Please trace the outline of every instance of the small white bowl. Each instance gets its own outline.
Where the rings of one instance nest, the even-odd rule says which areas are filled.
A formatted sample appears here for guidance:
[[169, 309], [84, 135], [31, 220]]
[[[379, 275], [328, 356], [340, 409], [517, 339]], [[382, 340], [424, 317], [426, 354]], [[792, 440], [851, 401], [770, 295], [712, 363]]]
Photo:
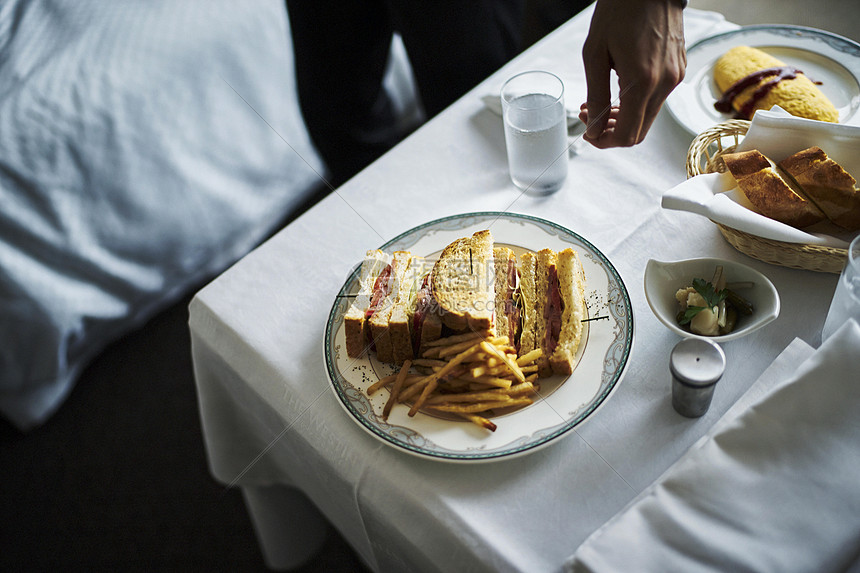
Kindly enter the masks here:
[[[644, 278], [644, 288], [647, 301], [657, 318], [668, 328], [684, 338], [705, 338], [719, 343], [743, 337], [773, 321], [778, 317], [780, 309], [780, 300], [778, 292], [770, 280], [759, 272], [745, 265], [733, 261], [715, 258], [697, 258], [672, 262], [663, 262], [651, 259], [646, 266]], [[679, 304], [675, 297], [677, 290], [691, 285], [694, 278], [711, 279], [718, 264], [723, 267], [727, 283], [750, 282], [754, 283], [753, 288], [738, 289], [736, 293], [752, 303], [754, 310], [751, 316], [739, 316], [736, 328], [729, 334], [718, 336], [701, 336], [688, 331], [678, 325], [676, 317], [679, 311]]]

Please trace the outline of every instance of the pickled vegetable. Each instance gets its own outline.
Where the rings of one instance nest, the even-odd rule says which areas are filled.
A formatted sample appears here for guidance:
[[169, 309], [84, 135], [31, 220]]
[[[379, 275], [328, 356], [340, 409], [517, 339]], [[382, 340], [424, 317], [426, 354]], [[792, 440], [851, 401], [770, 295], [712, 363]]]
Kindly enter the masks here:
[[[711, 281], [695, 277], [690, 286], [679, 289], [674, 296], [679, 304], [679, 312], [677, 318], [679, 325], [687, 327], [692, 333], [704, 336], [713, 336], [729, 334], [736, 328], [739, 315], [748, 316], [753, 313], [753, 305], [727, 286], [725, 274], [722, 266], [717, 266]], [[738, 284], [732, 287], [752, 286], [752, 283]]]

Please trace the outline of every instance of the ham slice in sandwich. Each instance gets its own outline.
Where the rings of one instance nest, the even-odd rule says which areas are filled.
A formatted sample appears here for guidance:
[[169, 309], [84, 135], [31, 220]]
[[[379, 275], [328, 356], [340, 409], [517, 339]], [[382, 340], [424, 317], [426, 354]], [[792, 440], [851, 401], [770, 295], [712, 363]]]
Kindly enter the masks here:
[[380, 250], [368, 250], [362, 264], [359, 279], [359, 291], [344, 316], [344, 324], [347, 353], [349, 357], [356, 358], [361, 356], [369, 345], [370, 336], [368, 319], [373, 315], [387, 294], [391, 272], [392, 256]]
[[[389, 277], [385, 285], [384, 295], [377, 300], [372, 301], [371, 306], [368, 310], [368, 323], [370, 327], [371, 343], [376, 351], [377, 358], [382, 362], [391, 363], [395, 362], [394, 355], [394, 347], [389, 322], [396, 305], [398, 298], [402, 296], [403, 291], [410, 289], [412, 285], [406, 284], [406, 278], [409, 271], [412, 255], [407, 251], [395, 251], [393, 255]], [[377, 296], [384, 293], [376, 292]]]
[[493, 284], [495, 293], [494, 314], [495, 336], [507, 336], [512, 346], [519, 350], [519, 344], [521, 329], [521, 310], [519, 302], [519, 271], [517, 258], [512, 249], [502, 246], [495, 246], [493, 250], [495, 279]]

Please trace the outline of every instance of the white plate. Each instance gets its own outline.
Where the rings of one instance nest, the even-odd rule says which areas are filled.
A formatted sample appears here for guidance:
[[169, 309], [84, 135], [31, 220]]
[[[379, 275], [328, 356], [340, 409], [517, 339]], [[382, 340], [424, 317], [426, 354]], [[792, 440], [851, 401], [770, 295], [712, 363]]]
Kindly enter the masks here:
[[812, 80], [823, 82], [819, 87], [839, 111], [840, 123], [860, 126], [860, 44], [838, 35], [808, 27], [779, 25], [757, 25], [715, 35], [698, 41], [687, 49], [687, 69], [685, 79], [667, 99], [666, 106], [672, 116], [693, 134], [698, 134], [714, 125], [732, 118], [731, 114], [722, 114], [712, 107], [721, 94], [713, 78], [713, 68], [717, 59], [732, 47], [746, 45], [760, 49], [801, 70]]
[[405, 250], [431, 258], [454, 240], [482, 229], [490, 229], [496, 243], [510, 245], [515, 251], [572, 248], [579, 253], [587, 283], [586, 298], [589, 314], [576, 368], [569, 378], [558, 376], [542, 379], [540, 395], [535, 403], [515, 412], [494, 418], [498, 430], [490, 432], [471, 423], [443, 419], [420, 412], [410, 419], [405, 405], [395, 405], [387, 421], [380, 417], [389, 392], [384, 390], [367, 397], [367, 386], [394, 371], [392, 366], [380, 363], [372, 356], [353, 359], [346, 355], [342, 318], [349, 305], [350, 295], [357, 292], [359, 268], [355, 269], [342, 288], [331, 310], [325, 334], [325, 358], [332, 387], [343, 407], [360, 426], [382, 441], [410, 453], [432, 459], [473, 462], [507, 458], [533, 451], [564, 435], [588, 418], [610, 395], [622, 378], [633, 345], [633, 321], [631, 301], [620, 276], [607, 258], [584, 238], [552, 222], [518, 214], [488, 212], [463, 214], [430, 222], [406, 232], [381, 247], [384, 251]]

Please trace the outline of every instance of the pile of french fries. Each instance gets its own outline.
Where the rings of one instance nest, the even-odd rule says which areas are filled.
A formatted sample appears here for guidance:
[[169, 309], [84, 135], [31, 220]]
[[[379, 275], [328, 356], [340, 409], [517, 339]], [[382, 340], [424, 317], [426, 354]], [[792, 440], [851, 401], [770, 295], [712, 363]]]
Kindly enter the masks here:
[[500, 410], [522, 407], [533, 402], [532, 398], [539, 390], [536, 360], [541, 356], [541, 350], [537, 349], [518, 358], [515, 348], [511, 346], [507, 337], [493, 337], [486, 333], [470, 333], [446, 337], [427, 344], [420, 358], [406, 361], [397, 373], [381, 379], [368, 388], [367, 393], [371, 395], [383, 388], [390, 386], [390, 395], [383, 409], [383, 419], [387, 419], [395, 403], [409, 403], [409, 416], [413, 416], [420, 410], [446, 413], [460, 417], [491, 431], [495, 431], [497, 427], [488, 417]]

